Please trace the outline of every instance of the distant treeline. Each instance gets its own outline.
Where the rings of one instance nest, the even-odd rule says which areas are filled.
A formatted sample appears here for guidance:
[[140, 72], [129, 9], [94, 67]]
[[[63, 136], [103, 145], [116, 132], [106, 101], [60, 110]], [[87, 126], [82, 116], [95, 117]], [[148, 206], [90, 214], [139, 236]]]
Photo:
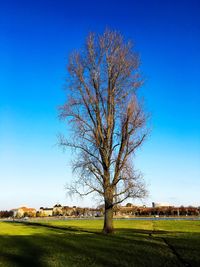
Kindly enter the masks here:
[[163, 216], [199, 216], [200, 214], [200, 207], [194, 207], [190, 206], [186, 207], [183, 206], [177, 207], [170, 206], [166, 207], [162, 206], [158, 207], [139, 207], [126, 205], [125, 207], [119, 207], [115, 209], [115, 214], [118, 215], [118, 214], [125, 215], [144, 216], [156, 216], [154, 215]]
[[0, 218], [8, 218], [13, 216], [13, 211], [9, 211], [5, 210], [6, 211], [0, 211]]
[[[117, 216], [156, 216], [154, 215], [163, 216], [200, 216], [200, 207], [194, 207], [190, 206], [186, 207], [183, 206], [177, 207], [170, 206], [166, 207], [148, 207], [142, 206], [144, 207], [133, 206], [133, 205], [129, 203], [125, 206], [116, 206], [114, 209], [114, 215]], [[98, 209], [94, 209], [75, 207], [72, 208], [68, 207], [64, 207], [65, 209], [63, 213], [63, 210], [58, 212], [58, 210], [53, 212], [53, 208], [51, 209], [52, 213], [51, 215], [47, 214], [40, 214], [40, 212], [39, 211], [34, 214], [25, 212], [20, 216], [18, 216], [19, 218], [24, 217], [56, 216], [60, 215], [64, 216], [85, 217], [91, 217], [89, 216], [96, 217], [103, 216], [105, 210], [101, 207], [96, 208]], [[16, 216], [12, 210], [10, 211], [4, 210], [6, 211], [0, 211], [0, 218], [3, 218], [16, 217]]]

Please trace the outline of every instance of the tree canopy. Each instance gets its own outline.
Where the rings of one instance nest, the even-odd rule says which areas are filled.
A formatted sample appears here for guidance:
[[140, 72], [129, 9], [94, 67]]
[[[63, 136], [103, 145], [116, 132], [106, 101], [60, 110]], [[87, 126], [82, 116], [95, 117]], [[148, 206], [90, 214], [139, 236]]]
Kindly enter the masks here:
[[70, 147], [76, 151], [76, 155], [73, 161], [73, 169], [77, 174], [76, 178], [68, 188], [71, 193], [77, 193], [82, 196], [96, 192], [104, 199], [105, 205], [105, 211], [104, 232], [108, 233], [113, 231], [112, 219], [113, 217], [113, 207], [127, 199], [132, 198], [141, 198], [146, 195], [146, 191], [144, 182], [140, 173], [134, 169], [133, 160], [133, 156], [137, 148], [141, 146], [147, 135], [146, 122], [146, 115], [137, 95], [138, 89], [142, 86], [143, 82], [140, 72], [140, 59], [138, 55], [134, 50], [130, 41], [126, 42], [121, 34], [115, 31], [107, 30], [101, 35], [91, 33], [88, 35], [84, 49], [73, 52], [70, 56], [68, 66], [67, 88], [66, 92], [67, 96], [66, 102], [60, 108], [60, 117], [66, 120], [70, 124], [73, 135], [68, 139], [61, 135], [60, 142], [63, 147]]

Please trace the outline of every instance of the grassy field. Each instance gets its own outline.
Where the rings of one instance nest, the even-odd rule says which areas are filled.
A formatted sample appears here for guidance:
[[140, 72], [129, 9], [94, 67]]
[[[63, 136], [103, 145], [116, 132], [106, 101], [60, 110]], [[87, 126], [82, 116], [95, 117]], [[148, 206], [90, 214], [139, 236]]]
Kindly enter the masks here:
[[28, 222], [0, 222], [0, 266], [5, 267], [9, 266], [13, 267], [17, 266], [40, 266], [38, 267], [47, 266], [90, 266], [139, 266], [163, 266], [175, 267], [182, 266], [200, 266], [200, 221], [131, 221], [125, 220], [115, 221], [116, 233], [110, 236], [103, 235], [101, 231], [103, 220], [84, 220], [52, 221], [44, 220], [30, 223]]

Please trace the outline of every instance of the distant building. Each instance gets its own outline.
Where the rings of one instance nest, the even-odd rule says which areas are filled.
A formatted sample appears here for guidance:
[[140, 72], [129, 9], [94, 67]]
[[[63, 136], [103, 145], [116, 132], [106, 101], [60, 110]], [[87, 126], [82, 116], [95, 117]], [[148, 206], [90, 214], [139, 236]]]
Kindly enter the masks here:
[[47, 208], [40, 207], [39, 211], [39, 215], [43, 217], [44, 215], [44, 217], [53, 216], [53, 208], [49, 208], [45, 207]]
[[62, 209], [62, 214], [65, 216], [71, 216], [75, 215], [76, 208], [71, 207], [67, 206], [63, 206]]
[[17, 209], [12, 209], [13, 213], [13, 217], [19, 217], [17, 218], [28, 217], [35, 217], [36, 215], [36, 209], [33, 208], [21, 207]]
[[153, 208], [162, 207], [170, 207], [173, 206], [168, 203], [158, 203], [152, 202], [152, 206]]
[[53, 215], [55, 216], [59, 216], [63, 215], [63, 213], [62, 206], [60, 204], [56, 204], [53, 208]]

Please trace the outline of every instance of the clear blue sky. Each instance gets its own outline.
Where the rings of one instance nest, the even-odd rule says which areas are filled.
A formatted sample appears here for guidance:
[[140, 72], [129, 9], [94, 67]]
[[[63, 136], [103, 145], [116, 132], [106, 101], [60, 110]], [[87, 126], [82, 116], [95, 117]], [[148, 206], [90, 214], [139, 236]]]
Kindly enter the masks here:
[[0, 5], [0, 159], [0, 209], [9, 209], [24, 205], [35, 207], [50, 206], [57, 202], [67, 205], [88, 205], [93, 206], [94, 202], [89, 199], [83, 201], [78, 199], [69, 200], [65, 196], [64, 184], [72, 179], [70, 166], [71, 152], [63, 153], [56, 145], [58, 132], [66, 132], [64, 124], [57, 119], [57, 106], [63, 103], [65, 98], [63, 87], [66, 74], [65, 67], [69, 53], [74, 49], [81, 47], [88, 32], [93, 31], [101, 32], [107, 27], [118, 30], [126, 37], [135, 41], [136, 49], [140, 52], [142, 59], [142, 70], [146, 77], [146, 83], [141, 92], [145, 99], [147, 109], [151, 114], [151, 126], [152, 130], [148, 140], [138, 152], [135, 161], [135, 166], [143, 172], [150, 194], [149, 198], [144, 201], [149, 206], [152, 201], [161, 202], [168, 202], [174, 205], [200, 205], [200, 91], [200, 2], [196, 0], [157, 1], [153, 0], [92, 1], [66, 1], [56, 0], [21, 1], [1, 0]]

